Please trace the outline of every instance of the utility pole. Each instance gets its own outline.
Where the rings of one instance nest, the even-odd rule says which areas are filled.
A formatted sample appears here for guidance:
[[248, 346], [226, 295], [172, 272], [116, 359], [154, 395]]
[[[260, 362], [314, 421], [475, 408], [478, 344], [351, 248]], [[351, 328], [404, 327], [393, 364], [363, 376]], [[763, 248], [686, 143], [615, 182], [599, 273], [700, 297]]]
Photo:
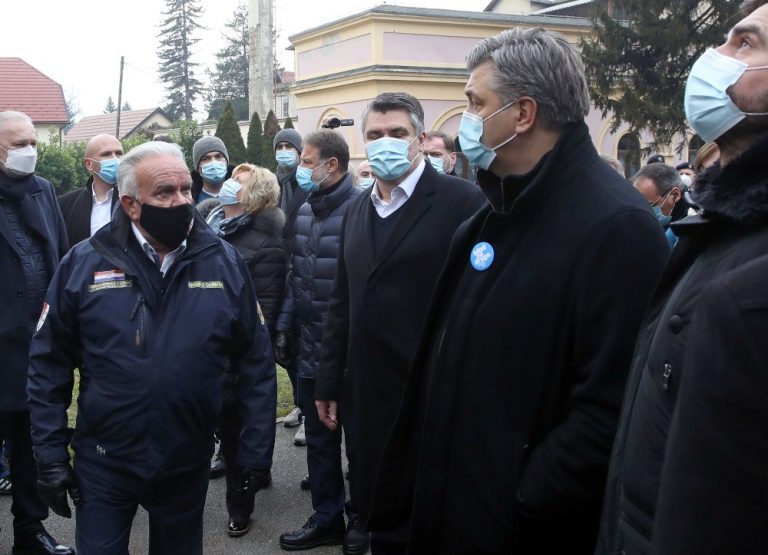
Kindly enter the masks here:
[[272, 0], [249, 0], [249, 113], [258, 112], [263, 122], [272, 105], [274, 93], [274, 55], [273, 32], [273, 5]]
[[116, 121], [116, 126], [115, 137], [120, 141], [120, 123], [122, 104], [122, 86], [123, 82], [124, 62], [124, 56], [121, 56], [120, 65], [119, 85], [118, 94], [117, 112]]

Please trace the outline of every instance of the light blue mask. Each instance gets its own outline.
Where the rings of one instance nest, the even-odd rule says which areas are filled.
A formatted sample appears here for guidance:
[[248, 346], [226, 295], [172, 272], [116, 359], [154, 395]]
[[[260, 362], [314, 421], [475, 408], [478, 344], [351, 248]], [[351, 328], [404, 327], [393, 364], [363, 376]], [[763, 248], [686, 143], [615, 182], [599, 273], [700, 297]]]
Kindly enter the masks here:
[[365, 190], [370, 188], [376, 180], [373, 178], [365, 178], [359, 180], [359, 186], [361, 190]]
[[240, 182], [232, 178], [230, 178], [223, 183], [218, 197], [221, 205], [234, 205], [240, 203], [237, 199], [237, 194], [242, 188]]
[[298, 166], [296, 173], [296, 179], [299, 186], [302, 189], [309, 192], [313, 192], [319, 190], [320, 184], [328, 178], [328, 175], [318, 182], [312, 181], [312, 176], [315, 170], [321, 167], [329, 161], [327, 160], [315, 168], [309, 168], [302, 166]]
[[664, 215], [661, 207], [657, 206], [656, 207], [652, 207], [652, 209], [656, 218], [663, 227], [667, 227], [671, 221], [671, 215]]
[[742, 112], [727, 93], [727, 89], [738, 81], [746, 71], [768, 69], [768, 66], [749, 67], [746, 63], [724, 55], [710, 48], [696, 61], [691, 69], [686, 86], [684, 104], [686, 116], [689, 126], [706, 142], [710, 142], [720, 137], [749, 115], [768, 115], [768, 113], [754, 113]]
[[428, 156], [429, 161], [433, 168], [439, 173], [445, 173], [444, 165], [444, 161], [442, 158], [433, 156]]
[[205, 164], [201, 169], [201, 174], [204, 180], [214, 185], [219, 185], [224, 181], [227, 171], [227, 163], [220, 161], [215, 161]]
[[473, 113], [465, 111], [462, 116], [459, 128], [459, 138], [462, 151], [471, 163], [483, 169], [488, 170], [496, 156], [496, 150], [502, 147], [516, 138], [517, 134], [513, 135], [498, 145], [492, 148], [488, 147], [481, 142], [484, 129], [484, 123], [499, 113], [505, 110], [517, 102], [517, 99], [500, 108], [485, 118]]
[[292, 150], [280, 150], [276, 152], [275, 157], [279, 165], [286, 167], [290, 167], [296, 164], [298, 157], [297, 153]]
[[403, 176], [411, 166], [416, 157], [410, 161], [408, 157], [408, 152], [410, 145], [418, 138], [416, 137], [410, 141], [388, 137], [382, 137], [366, 144], [367, 157], [371, 168], [377, 177], [385, 181], [393, 181]]
[[115, 158], [99, 160], [100, 170], [97, 175], [106, 183], [112, 185], [117, 184], [117, 176], [119, 164], [119, 159]]

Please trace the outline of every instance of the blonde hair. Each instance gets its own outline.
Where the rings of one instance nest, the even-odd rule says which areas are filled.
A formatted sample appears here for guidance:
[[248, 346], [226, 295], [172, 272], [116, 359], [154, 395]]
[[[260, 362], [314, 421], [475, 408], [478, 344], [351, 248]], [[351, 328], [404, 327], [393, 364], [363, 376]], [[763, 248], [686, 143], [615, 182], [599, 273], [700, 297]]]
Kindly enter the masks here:
[[280, 191], [277, 179], [274, 173], [264, 168], [250, 164], [239, 164], [232, 172], [233, 179], [240, 174], [246, 172], [250, 174], [250, 179], [242, 185], [240, 202], [245, 213], [252, 214], [264, 209], [276, 207], [277, 205]]

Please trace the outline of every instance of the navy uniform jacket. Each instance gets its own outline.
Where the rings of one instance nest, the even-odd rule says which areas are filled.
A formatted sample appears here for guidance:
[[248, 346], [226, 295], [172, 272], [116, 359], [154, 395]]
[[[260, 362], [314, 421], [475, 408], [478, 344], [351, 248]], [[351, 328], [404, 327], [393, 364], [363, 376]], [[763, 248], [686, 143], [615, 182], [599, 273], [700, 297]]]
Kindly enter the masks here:
[[49, 287], [45, 305], [31, 346], [28, 387], [34, 449], [37, 460], [43, 464], [68, 460], [67, 408], [71, 399], [74, 368], [80, 368], [79, 409], [73, 445], [78, 457], [132, 472], [146, 479], [206, 463], [212, 452], [211, 438], [221, 410], [221, 383], [225, 370], [237, 374], [236, 394], [243, 421], [237, 465], [261, 469], [270, 469], [275, 435], [276, 377], [271, 346], [246, 266], [233, 247], [215, 237], [198, 215], [187, 241], [187, 249], [163, 277], [139, 246], [125, 213], [118, 208], [111, 223], [71, 250], [64, 258]]

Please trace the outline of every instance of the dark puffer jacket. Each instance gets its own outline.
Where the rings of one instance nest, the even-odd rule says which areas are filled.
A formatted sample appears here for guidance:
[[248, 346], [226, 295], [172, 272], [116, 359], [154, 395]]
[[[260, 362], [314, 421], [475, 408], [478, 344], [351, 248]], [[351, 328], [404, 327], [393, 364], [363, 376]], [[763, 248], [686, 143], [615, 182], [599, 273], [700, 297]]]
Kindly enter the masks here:
[[285, 222], [285, 214], [277, 207], [262, 210], [254, 214], [246, 214], [223, 224], [220, 231], [220, 236], [234, 247], [246, 263], [252, 279], [257, 298], [261, 307], [271, 337], [274, 336], [276, 320], [280, 310], [286, 283], [286, 276], [288, 269], [288, 255], [283, 237]]
[[354, 187], [352, 174], [347, 174], [341, 182], [327, 190], [313, 193], [299, 210], [295, 225], [294, 250], [292, 258], [292, 269], [276, 331], [290, 332], [294, 319], [298, 330], [298, 369], [300, 378], [316, 378], [321, 341], [327, 318], [328, 304], [334, 282], [343, 217], [349, 203], [360, 192]]

